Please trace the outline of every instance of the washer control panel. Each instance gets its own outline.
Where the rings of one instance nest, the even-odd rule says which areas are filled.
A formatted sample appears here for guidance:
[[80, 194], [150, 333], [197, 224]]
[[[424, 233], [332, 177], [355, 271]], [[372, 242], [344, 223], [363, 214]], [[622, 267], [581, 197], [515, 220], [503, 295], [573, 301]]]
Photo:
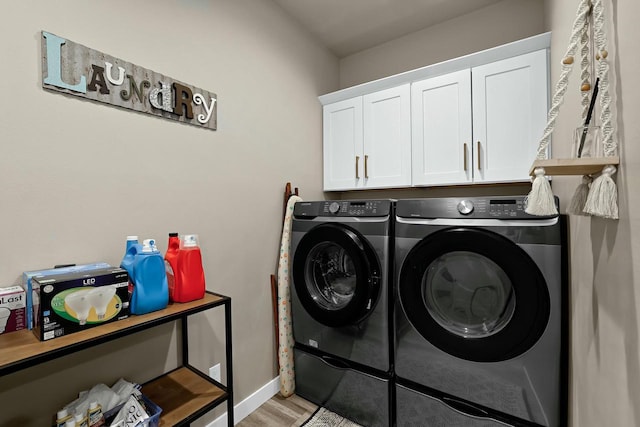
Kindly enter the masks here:
[[[440, 218], [505, 219], [541, 219], [546, 217], [529, 215], [525, 212], [526, 206], [526, 196], [497, 196], [495, 197], [444, 198], [417, 199], [401, 200], [397, 201], [396, 216], [406, 218], [426, 218], [433, 219]], [[556, 207], [558, 202], [556, 198]]]
[[312, 217], [323, 216], [346, 217], [381, 217], [390, 215], [392, 202], [391, 200], [376, 200], [348, 201], [338, 200], [340, 201], [328, 201], [300, 202], [296, 203], [294, 209], [294, 216], [299, 217]]

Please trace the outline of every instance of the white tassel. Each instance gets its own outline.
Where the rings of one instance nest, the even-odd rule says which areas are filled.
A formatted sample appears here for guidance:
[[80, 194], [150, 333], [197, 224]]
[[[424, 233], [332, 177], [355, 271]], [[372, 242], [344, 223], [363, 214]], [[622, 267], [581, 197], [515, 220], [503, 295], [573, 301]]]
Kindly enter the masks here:
[[567, 210], [567, 213], [573, 215], [579, 215], [588, 216], [584, 209], [589, 191], [589, 186], [592, 182], [592, 178], [587, 175], [583, 175], [581, 184], [577, 187]]
[[550, 184], [546, 178], [544, 168], [536, 168], [534, 171], [535, 177], [532, 184], [532, 188], [526, 200], [526, 207], [525, 212], [532, 215], [541, 216], [557, 215], [558, 213]]
[[603, 168], [602, 174], [593, 181], [586, 201], [584, 211], [588, 214], [610, 219], [618, 219], [617, 192], [616, 185], [611, 176], [616, 173], [617, 169], [612, 165], [608, 165]]

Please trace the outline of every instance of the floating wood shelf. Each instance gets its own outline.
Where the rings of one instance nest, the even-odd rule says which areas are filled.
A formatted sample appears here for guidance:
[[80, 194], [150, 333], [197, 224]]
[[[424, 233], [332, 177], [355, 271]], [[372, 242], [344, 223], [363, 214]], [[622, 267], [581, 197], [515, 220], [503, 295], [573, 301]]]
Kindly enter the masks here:
[[534, 176], [534, 170], [541, 167], [545, 169], [545, 174], [550, 176], [565, 175], [588, 175], [600, 173], [605, 165], [619, 165], [619, 156], [608, 156], [593, 158], [588, 157], [582, 158], [560, 159], [555, 159], [535, 160], [529, 172], [530, 176]]

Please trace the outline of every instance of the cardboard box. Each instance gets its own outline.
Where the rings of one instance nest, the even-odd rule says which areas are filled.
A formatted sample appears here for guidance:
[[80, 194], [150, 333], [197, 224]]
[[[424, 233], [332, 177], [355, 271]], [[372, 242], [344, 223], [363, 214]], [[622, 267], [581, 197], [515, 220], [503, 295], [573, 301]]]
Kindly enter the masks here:
[[0, 288], [0, 334], [11, 332], [23, 329], [26, 327], [26, 313], [25, 315], [26, 300], [25, 291], [19, 286], [12, 286], [5, 288]]
[[26, 293], [26, 306], [27, 328], [31, 330], [34, 326], [34, 313], [38, 311], [39, 300], [37, 298], [37, 290], [33, 288], [32, 278], [37, 276], [42, 277], [70, 273], [80, 271], [87, 271], [111, 267], [111, 265], [104, 262], [99, 263], [85, 264], [56, 268], [52, 268], [25, 272], [23, 273], [22, 286]]
[[35, 314], [33, 332], [42, 341], [48, 340], [128, 317], [129, 311], [128, 273], [123, 269], [116, 266], [102, 269], [76, 272], [41, 277], [37, 276], [32, 277], [32, 284], [40, 303], [38, 310]]

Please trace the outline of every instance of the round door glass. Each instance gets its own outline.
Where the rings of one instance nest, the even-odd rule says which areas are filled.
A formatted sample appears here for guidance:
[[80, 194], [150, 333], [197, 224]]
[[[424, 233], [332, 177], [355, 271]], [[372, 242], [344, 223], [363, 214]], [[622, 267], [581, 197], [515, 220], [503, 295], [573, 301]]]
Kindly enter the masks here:
[[331, 242], [323, 242], [313, 247], [307, 258], [305, 269], [306, 284], [309, 294], [315, 303], [325, 309], [333, 311], [342, 309], [350, 302], [354, 295], [357, 283], [356, 270], [352, 259], [343, 247]]
[[492, 260], [475, 252], [461, 251], [453, 251], [440, 256], [433, 261], [426, 269], [422, 281], [422, 296], [429, 313], [436, 322], [451, 333], [467, 338], [483, 338], [497, 333], [508, 324], [515, 310], [515, 298], [512, 284], [505, 272]]

